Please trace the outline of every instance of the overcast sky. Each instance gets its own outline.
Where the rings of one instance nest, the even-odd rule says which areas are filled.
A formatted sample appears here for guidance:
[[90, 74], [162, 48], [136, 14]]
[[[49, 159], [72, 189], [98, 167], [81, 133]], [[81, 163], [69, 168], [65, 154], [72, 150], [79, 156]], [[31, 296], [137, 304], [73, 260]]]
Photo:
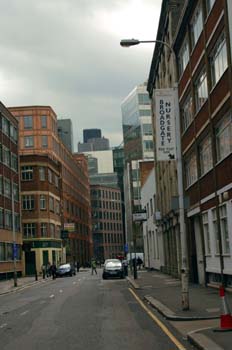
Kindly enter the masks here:
[[78, 141], [82, 142], [82, 130], [86, 128], [101, 128], [104, 136], [110, 139], [111, 146], [115, 146], [121, 143], [122, 139], [121, 112], [121, 102], [136, 85], [147, 80], [153, 51], [153, 44], [141, 45], [127, 49], [119, 47], [120, 40], [124, 38], [133, 38], [148, 40], [155, 39], [160, 14], [161, 0], [0, 0], [0, 99], [7, 106], [38, 105], [50, 105], [54, 110], [59, 118], [72, 118], [74, 133], [74, 146], [75, 150]]

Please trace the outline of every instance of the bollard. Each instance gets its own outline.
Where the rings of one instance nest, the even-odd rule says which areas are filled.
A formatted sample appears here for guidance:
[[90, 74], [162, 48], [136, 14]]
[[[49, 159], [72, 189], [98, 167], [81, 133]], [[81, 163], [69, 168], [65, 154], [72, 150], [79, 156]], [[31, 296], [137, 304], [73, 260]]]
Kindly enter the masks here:
[[38, 277], [37, 270], [35, 270], [35, 281], [38, 281]]

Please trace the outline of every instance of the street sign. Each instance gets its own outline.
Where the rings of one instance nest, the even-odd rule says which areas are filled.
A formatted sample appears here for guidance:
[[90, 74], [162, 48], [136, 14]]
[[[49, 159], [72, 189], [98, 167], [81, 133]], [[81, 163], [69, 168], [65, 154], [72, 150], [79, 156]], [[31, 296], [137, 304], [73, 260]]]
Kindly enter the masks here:
[[156, 147], [157, 161], [167, 161], [176, 159], [176, 141], [175, 118], [176, 108], [175, 104], [176, 100], [176, 91], [173, 89], [155, 89], [155, 109], [156, 131]]
[[124, 252], [127, 253], [128, 253], [129, 249], [128, 244], [127, 242], [124, 246]]
[[144, 211], [139, 212], [133, 213], [133, 221], [136, 222], [142, 222], [147, 220], [147, 213]]
[[64, 223], [64, 230], [70, 232], [71, 232], [75, 231], [75, 223]]

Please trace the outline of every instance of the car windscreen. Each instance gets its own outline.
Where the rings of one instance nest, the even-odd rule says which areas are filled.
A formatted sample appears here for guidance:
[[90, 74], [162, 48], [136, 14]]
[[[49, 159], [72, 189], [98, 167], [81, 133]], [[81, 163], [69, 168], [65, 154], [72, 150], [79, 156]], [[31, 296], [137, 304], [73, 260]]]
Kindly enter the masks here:
[[119, 262], [107, 262], [105, 266], [107, 267], [105, 268], [112, 268], [116, 267], [120, 268], [121, 267], [121, 263]]

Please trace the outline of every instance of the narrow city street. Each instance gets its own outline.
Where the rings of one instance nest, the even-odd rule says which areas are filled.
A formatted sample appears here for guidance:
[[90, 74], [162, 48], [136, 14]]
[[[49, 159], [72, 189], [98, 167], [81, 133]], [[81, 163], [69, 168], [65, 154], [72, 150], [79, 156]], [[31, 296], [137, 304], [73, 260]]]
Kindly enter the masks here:
[[17, 292], [0, 296], [0, 328], [1, 350], [34, 349], [63, 349], [112, 350], [117, 349], [140, 350], [144, 348], [157, 350], [192, 349], [192, 347], [177, 334], [164, 319], [159, 316], [152, 309], [153, 319], [151, 316], [148, 307], [143, 308], [143, 303], [130, 288], [126, 280], [102, 280], [100, 269], [97, 275], [91, 276], [90, 270], [80, 273], [73, 277], [50, 280]]

